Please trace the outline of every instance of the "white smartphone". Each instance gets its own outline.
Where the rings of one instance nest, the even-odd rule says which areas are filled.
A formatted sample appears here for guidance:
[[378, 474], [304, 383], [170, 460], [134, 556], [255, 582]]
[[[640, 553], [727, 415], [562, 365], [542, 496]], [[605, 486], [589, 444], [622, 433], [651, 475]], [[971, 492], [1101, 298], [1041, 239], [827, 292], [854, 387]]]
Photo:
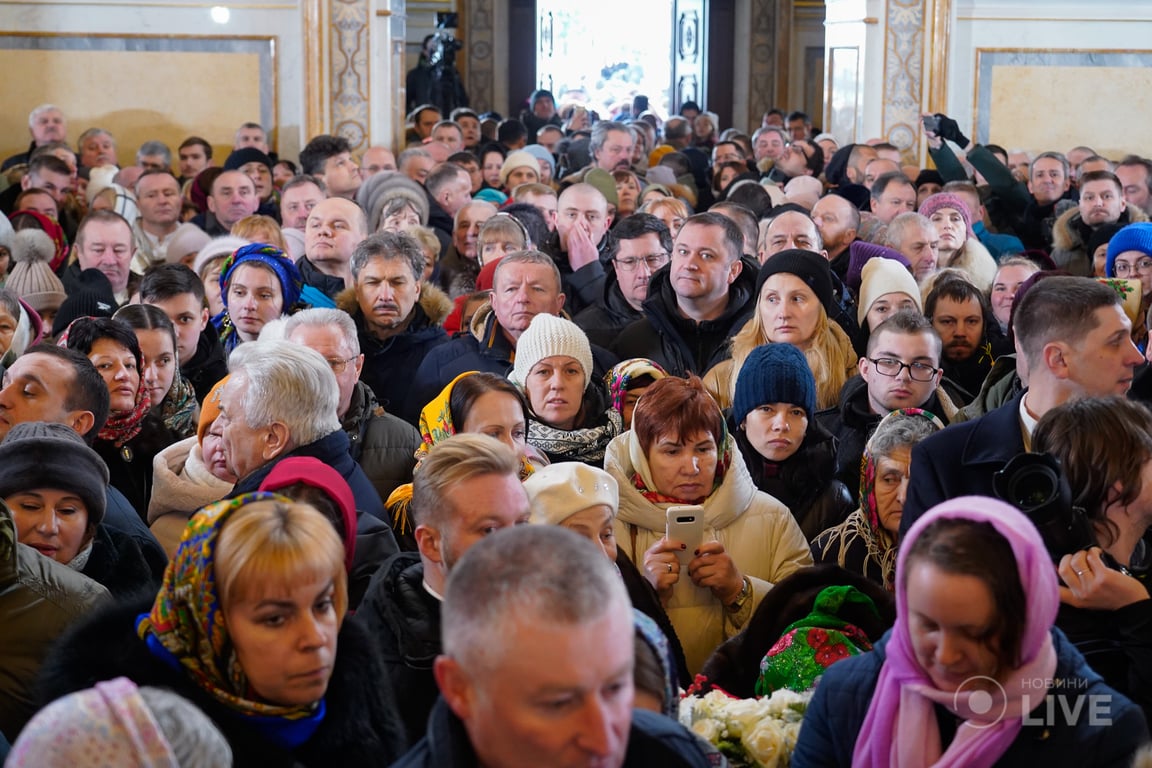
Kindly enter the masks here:
[[704, 507], [697, 505], [680, 505], [669, 507], [666, 512], [666, 538], [686, 545], [684, 549], [679, 550], [677, 554], [682, 572], [686, 573], [688, 564], [695, 556], [694, 552], [699, 547], [703, 540], [704, 518]]

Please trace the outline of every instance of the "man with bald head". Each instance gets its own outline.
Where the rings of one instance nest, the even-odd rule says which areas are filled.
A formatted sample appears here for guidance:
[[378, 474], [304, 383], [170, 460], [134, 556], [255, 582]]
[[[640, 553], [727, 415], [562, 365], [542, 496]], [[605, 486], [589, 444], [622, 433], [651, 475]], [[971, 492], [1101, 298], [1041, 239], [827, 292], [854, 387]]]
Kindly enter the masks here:
[[860, 210], [845, 198], [837, 194], [830, 194], [821, 198], [811, 210], [811, 216], [817, 227], [833, 272], [843, 281], [846, 276], [850, 260], [849, 247], [856, 240], [860, 226]]
[[563, 292], [567, 297], [569, 311], [574, 313], [602, 301], [606, 276], [601, 255], [606, 251], [609, 241], [607, 233], [613, 219], [608, 211], [608, 201], [596, 187], [587, 183], [576, 183], [564, 190], [558, 198], [558, 217], [555, 232], [543, 249], [552, 256], [561, 274]]
[[376, 146], [365, 150], [361, 157], [359, 171], [362, 182], [382, 171], [397, 171], [397, 161], [392, 151], [385, 147]]
[[481, 226], [497, 213], [497, 208], [489, 202], [469, 199], [455, 212], [450, 247], [440, 262], [439, 281], [442, 288], [453, 298], [476, 291], [476, 279], [482, 266], [478, 257], [478, 239]]
[[331, 197], [317, 203], [308, 216], [305, 227], [305, 254], [297, 264], [305, 283], [313, 286], [332, 300], [335, 307], [335, 296], [354, 284], [351, 268], [351, 260], [354, 249], [366, 237], [367, 223], [363, 210], [353, 202], [343, 198]]

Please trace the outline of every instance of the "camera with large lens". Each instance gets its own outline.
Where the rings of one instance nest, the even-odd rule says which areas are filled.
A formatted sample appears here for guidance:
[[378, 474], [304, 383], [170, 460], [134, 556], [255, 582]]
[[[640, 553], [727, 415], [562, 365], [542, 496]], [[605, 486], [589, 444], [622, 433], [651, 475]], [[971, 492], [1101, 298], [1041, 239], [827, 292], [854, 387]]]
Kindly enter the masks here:
[[1073, 506], [1071, 489], [1057, 458], [1047, 453], [1023, 453], [1017, 455], [1000, 471], [994, 474], [993, 483], [994, 491], [999, 498], [1015, 507], [1029, 517], [1039, 531], [1053, 561], [1058, 563], [1063, 555], [1098, 545], [1091, 524], [1084, 510]]

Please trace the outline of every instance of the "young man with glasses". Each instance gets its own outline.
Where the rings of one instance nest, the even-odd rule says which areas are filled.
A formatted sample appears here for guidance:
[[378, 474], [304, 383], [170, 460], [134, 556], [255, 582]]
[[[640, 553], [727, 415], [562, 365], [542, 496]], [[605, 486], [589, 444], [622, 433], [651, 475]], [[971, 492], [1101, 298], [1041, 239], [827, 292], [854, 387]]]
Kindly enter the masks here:
[[843, 481], [855, 499], [859, 491], [861, 459], [865, 444], [882, 418], [893, 410], [904, 408], [921, 408], [931, 412], [947, 425], [958, 408], [940, 386], [944, 374], [940, 366], [942, 343], [931, 323], [916, 310], [903, 310], [893, 314], [872, 331], [865, 355], [858, 362], [859, 374], [848, 381], [842, 390], [839, 410], [828, 413], [821, 421], [838, 439], [836, 478]]
[[585, 308], [574, 317], [574, 322], [583, 329], [591, 342], [606, 347], [611, 345], [624, 327], [643, 317], [643, 304], [648, 295], [648, 288], [652, 275], [669, 262], [672, 240], [669, 230], [661, 220], [649, 214], [638, 213], [621, 220], [613, 231], [610, 248], [612, 269], [608, 271], [602, 301]]

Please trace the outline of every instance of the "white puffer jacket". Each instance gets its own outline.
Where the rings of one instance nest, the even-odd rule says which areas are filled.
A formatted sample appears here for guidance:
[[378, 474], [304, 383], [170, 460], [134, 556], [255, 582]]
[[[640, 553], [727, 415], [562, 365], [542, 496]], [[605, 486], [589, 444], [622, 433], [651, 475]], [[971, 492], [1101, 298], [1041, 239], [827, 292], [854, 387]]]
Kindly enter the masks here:
[[[705, 513], [704, 541], [720, 541], [740, 572], [750, 578], [752, 586], [752, 612], [775, 583], [812, 562], [809, 545], [786, 505], [757, 489], [733, 440], [729, 436], [728, 449], [733, 459], [721, 486], [702, 503]], [[625, 432], [609, 442], [604, 467], [620, 484], [620, 506], [614, 529], [619, 543], [642, 571], [645, 551], [666, 534], [666, 510], [671, 504], [650, 502], [636, 489], [632, 480], [635, 470], [628, 451], [632, 432]], [[732, 615], [708, 589], [677, 585], [677, 590], [665, 608], [684, 649], [690, 674], [695, 675], [718, 645], [741, 629], [731, 621]]]

